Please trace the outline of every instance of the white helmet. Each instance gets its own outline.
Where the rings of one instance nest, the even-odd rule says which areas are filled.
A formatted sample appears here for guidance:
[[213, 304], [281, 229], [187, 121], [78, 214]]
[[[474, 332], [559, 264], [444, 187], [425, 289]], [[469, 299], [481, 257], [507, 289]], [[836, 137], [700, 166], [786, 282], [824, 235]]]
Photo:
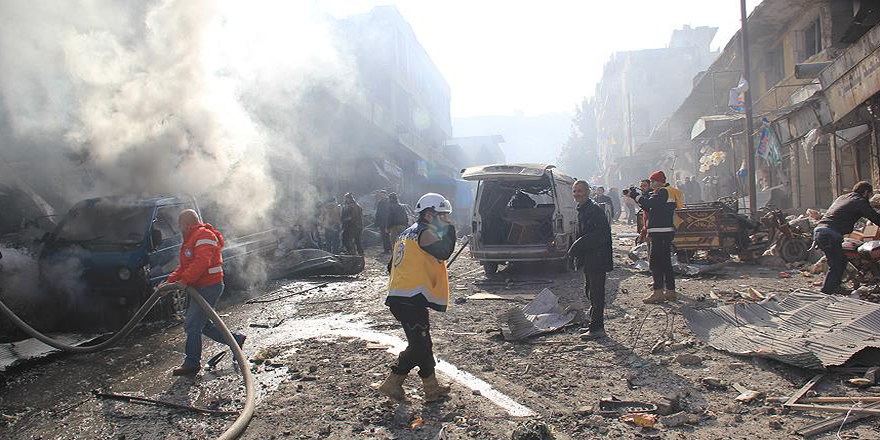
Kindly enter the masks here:
[[433, 208], [436, 213], [452, 213], [452, 208], [451, 203], [442, 195], [435, 193], [427, 193], [418, 200], [415, 210], [418, 212], [422, 212], [426, 209]]

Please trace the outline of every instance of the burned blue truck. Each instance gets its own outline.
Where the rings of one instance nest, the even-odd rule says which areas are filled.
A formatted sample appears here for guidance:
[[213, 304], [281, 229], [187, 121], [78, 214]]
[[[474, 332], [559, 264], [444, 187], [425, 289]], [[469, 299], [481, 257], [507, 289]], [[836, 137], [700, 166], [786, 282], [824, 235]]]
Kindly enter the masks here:
[[[154, 287], [166, 279], [178, 264], [179, 252], [183, 239], [177, 220], [181, 210], [192, 209], [199, 213], [199, 207], [194, 197], [99, 197], [81, 201], [74, 205], [53, 230], [45, 236], [39, 258], [41, 284], [50, 290], [56, 299], [56, 306], [64, 308], [71, 323], [59, 323], [61, 327], [82, 327], [83, 322], [103, 327], [112, 327], [125, 321], [150, 295]], [[223, 250], [225, 280], [228, 285], [240, 285], [242, 273], [260, 257], [276, 249], [277, 238], [275, 229], [229, 240]], [[153, 319], [167, 318], [185, 309], [185, 297], [169, 295], [153, 309]]]

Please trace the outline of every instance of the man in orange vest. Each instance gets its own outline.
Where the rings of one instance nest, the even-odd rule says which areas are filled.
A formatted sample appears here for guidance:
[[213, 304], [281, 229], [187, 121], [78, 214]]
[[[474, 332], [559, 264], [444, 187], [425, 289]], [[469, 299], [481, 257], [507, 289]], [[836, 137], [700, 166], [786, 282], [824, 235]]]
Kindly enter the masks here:
[[[184, 241], [181, 247], [178, 267], [159, 288], [174, 284], [181, 290], [190, 286], [196, 289], [212, 307], [216, 305], [224, 290], [221, 249], [225, 243], [222, 234], [211, 225], [200, 221], [198, 214], [192, 209], [182, 211], [178, 219], [179, 230], [182, 231]], [[184, 365], [172, 371], [173, 376], [194, 375], [201, 369], [202, 334], [220, 343], [226, 343], [221, 332], [208, 320], [207, 316], [198, 304], [193, 301], [188, 301], [184, 326], [186, 334]], [[240, 348], [246, 339], [244, 335], [232, 332]]]

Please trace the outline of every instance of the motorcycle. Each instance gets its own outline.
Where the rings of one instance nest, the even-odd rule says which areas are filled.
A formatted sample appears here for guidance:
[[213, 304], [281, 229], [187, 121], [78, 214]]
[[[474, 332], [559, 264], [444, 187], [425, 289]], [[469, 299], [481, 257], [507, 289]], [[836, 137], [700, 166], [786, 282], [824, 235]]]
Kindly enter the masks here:
[[852, 284], [852, 289], [857, 289], [862, 285], [866, 285], [877, 284], [877, 278], [880, 277], [880, 240], [876, 240], [867, 242], [860, 242], [852, 240], [844, 240], [842, 245], [844, 258], [846, 265], [843, 282]]

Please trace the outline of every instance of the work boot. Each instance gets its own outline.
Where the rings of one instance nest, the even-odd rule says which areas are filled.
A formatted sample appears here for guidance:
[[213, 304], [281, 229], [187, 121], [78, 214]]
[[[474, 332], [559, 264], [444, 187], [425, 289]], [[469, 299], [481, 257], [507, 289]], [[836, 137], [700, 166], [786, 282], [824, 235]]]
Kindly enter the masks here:
[[185, 364], [173, 370], [172, 373], [173, 376], [191, 376], [197, 374], [200, 369], [200, 366], [191, 366]]
[[380, 386], [378, 389], [379, 392], [396, 401], [401, 401], [405, 399], [405, 393], [402, 386], [407, 376], [395, 373], [391, 373]]
[[663, 289], [654, 289], [651, 295], [643, 299], [643, 303], [648, 304], [660, 304], [665, 301], [664, 297], [665, 297]]
[[423, 384], [423, 388], [425, 396], [424, 398], [425, 402], [432, 402], [441, 400], [447, 397], [451, 391], [451, 387], [447, 385], [441, 385], [438, 381], [434, 373], [430, 377], [422, 378]]
[[586, 341], [601, 339], [605, 338], [606, 334], [604, 328], [600, 328], [594, 329], [591, 328], [586, 332], [580, 335], [580, 339]]
[[673, 301], [677, 300], [677, 294], [675, 289], [666, 289], [664, 292], [664, 299], [667, 301]]

